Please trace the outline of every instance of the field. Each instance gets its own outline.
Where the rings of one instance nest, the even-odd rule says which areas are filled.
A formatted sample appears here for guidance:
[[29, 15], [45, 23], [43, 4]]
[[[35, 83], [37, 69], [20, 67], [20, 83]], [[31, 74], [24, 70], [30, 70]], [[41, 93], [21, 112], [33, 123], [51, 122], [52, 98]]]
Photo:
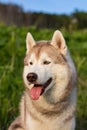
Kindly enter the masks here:
[[[34, 27], [24, 28], [26, 27], [20, 27], [20, 28], [13, 26], [6, 26], [2, 24], [1, 26], [0, 24], [0, 130], [7, 130], [7, 129], [9, 125], [15, 118], [18, 114], [18, 109], [20, 98], [23, 93], [24, 88], [23, 85], [22, 77], [23, 65], [23, 60], [25, 53], [26, 48], [25, 47], [25, 40], [27, 32], [30, 31], [36, 40], [47, 39], [47, 40], [51, 39], [54, 30], [40, 29], [38, 29]], [[76, 130], [87, 130], [87, 30], [82, 30], [69, 32], [63, 29], [60, 31], [62, 31], [66, 40], [68, 46], [71, 52], [72, 57], [76, 65], [78, 73], [78, 89], [77, 106], [77, 110], [76, 115], [77, 125]]]

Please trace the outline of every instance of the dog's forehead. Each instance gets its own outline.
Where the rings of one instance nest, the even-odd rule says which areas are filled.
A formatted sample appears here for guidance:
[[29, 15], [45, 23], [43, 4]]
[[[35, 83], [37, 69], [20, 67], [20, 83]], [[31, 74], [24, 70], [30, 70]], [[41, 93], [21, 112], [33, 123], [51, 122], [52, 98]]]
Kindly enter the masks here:
[[41, 54], [37, 56], [35, 53], [33, 53], [31, 54], [29, 59], [32, 61], [37, 61], [41, 60], [50, 59], [49, 55], [47, 53], [43, 52]]
[[40, 60], [42, 61], [43, 60], [52, 60], [53, 62], [58, 63], [65, 64], [65, 60], [66, 61], [64, 57], [63, 59], [63, 57], [58, 50], [59, 49], [53, 48], [55, 47], [50, 44], [46, 43], [39, 43], [34, 46], [32, 48], [25, 58], [24, 62], [25, 60], [25, 64], [29, 61], [36, 61], [36, 62]]
[[45, 43], [41, 44], [40, 42], [39, 44], [37, 44], [31, 49], [30, 54], [30, 59], [34, 61], [45, 60], [51, 60], [56, 63], [60, 63], [58, 64], [62, 63], [60, 64], [65, 64], [65, 58], [63, 58], [63, 57], [58, 50], [59, 49], [54, 48], [51, 44]]
[[45, 42], [47, 43], [38, 43], [31, 49], [30, 53], [30, 57], [34, 59], [35, 57], [37, 60], [41, 58], [44, 59], [48, 57], [49, 57], [53, 56], [51, 57], [56, 56], [58, 55], [58, 51], [49, 43]]

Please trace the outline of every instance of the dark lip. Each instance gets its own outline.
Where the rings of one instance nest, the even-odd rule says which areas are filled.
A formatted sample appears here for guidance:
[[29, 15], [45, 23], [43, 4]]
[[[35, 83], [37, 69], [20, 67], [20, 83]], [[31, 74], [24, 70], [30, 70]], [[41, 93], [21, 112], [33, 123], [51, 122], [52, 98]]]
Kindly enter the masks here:
[[34, 87], [37, 87], [42, 86], [42, 91], [40, 95], [42, 95], [43, 94], [45, 90], [49, 85], [52, 81], [52, 78], [50, 78], [43, 84], [34, 84]]
[[53, 78], [49, 78], [44, 84], [41, 84], [35, 83], [34, 86], [35, 87], [43, 86], [45, 88], [51, 83], [52, 79]]
[[48, 87], [51, 82], [52, 82], [52, 78], [49, 78], [43, 85], [44, 88]]

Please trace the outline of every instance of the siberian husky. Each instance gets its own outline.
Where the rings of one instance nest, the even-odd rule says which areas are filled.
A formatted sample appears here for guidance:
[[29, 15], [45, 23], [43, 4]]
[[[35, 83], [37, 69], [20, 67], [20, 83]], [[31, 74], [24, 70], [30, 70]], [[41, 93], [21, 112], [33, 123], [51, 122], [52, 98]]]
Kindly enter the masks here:
[[51, 41], [41, 41], [35, 42], [35, 41], [33, 37], [30, 33], [27, 34], [26, 41], [26, 55], [24, 61], [24, 65], [23, 78], [25, 87], [25, 91], [20, 104], [20, 114], [18, 118], [11, 124], [8, 130], [75, 130], [75, 120], [76, 100], [76, 77], [77, 79], [76, 71], [75, 67], [71, 58], [66, 44], [63, 36], [61, 32], [57, 30], [54, 33]]

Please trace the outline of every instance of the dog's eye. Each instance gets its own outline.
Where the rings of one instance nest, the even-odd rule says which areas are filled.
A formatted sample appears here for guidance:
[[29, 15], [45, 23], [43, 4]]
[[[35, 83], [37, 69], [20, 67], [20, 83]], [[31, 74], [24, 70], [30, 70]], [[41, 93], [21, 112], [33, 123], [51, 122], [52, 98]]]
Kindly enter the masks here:
[[33, 62], [29, 62], [30, 65], [33, 65]]
[[43, 64], [46, 65], [50, 64], [52, 62], [48, 61], [44, 61]]

